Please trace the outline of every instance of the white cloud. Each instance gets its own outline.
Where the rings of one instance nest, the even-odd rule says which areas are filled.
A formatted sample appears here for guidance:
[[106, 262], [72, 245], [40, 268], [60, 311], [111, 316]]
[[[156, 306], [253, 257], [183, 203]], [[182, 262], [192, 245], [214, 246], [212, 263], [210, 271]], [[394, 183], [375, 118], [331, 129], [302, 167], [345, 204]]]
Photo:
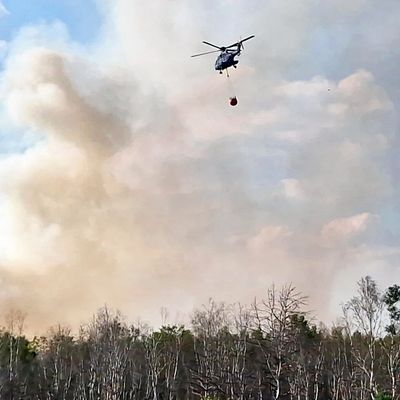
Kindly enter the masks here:
[[353, 236], [358, 235], [363, 232], [367, 230], [369, 226], [377, 217], [367, 213], [360, 214], [345, 218], [341, 218], [335, 219], [329, 222], [323, 226], [322, 231], [322, 236], [324, 240], [345, 240]]
[[281, 181], [283, 192], [286, 197], [290, 199], [300, 200], [304, 199], [305, 195], [300, 183], [297, 179], [291, 179], [287, 178], [289, 179], [284, 179]]
[[3, 15], [8, 15], [9, 13], [8, 11], [2, 2], [0, 2], [0, 17], [5, 16]]
[[256, 251], [265, 250], [266, 247], [273, 245], [282, 240], [289, 238], [292, 234], [288, 228], [283, 226], [267, 226], [262, 228], [258, 234], [247, 241], [247, 244], [249, 248]]
[[6, 56], [7, 49], [8, 45], [7, 47], [7, 42], [3, 40], [0, 40], [0, 59], [4, 58], [5, 54]]

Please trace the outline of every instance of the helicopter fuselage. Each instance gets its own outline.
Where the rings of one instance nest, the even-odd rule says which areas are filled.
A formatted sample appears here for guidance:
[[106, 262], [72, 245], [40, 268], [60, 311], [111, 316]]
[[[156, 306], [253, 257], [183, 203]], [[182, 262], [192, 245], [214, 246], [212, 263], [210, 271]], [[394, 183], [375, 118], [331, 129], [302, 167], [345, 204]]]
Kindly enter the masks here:
[[215, 70], [221, 71], [233, 66], [234, 68], [239, 61], [234, 59], [235, 57], [236, 56], [240, 54], [240, 51], [234, 51], [234, 52], [224, 50], [218, 57], [215, 63]]
[[242, 49], [244, 49], [243, 42], [248, 40], [254, 38], [254, 34], [228, 46], [218, 46], [212, 43], [205, 41], [203, 43], [214, 48], [219, 49], [217, 50], [209, 51], [193, 55], [190, 57], [196, 57], [201, 56], [212, 53], [221, 52], [216, 60], [215, 65], [215, 70], [219, 71], [221, 75], [223, 70], [226, 70], [228, 78], [229, 77], [228, 68], [233, 67], [235, 68], [239, 61], [234, 58], [240, 55]]

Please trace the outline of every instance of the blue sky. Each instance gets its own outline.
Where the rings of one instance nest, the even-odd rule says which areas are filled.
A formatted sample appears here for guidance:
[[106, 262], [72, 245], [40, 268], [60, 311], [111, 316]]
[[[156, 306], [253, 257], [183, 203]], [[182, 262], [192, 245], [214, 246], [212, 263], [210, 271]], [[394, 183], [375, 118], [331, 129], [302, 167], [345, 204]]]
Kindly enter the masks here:
[[[45, 24], [49, 24], [55, 21], [59, 21], [65, 24], [69, 35], [72, 40], [84, 45], [89, 44], [95, 40], [102, 22], [102, 17], [96, 4], [96, 0], [37, 0], [33, 1], [19, 0], [4, 0], [1, 2], [8, 12], [0, 17], [0, 41], [9, 42], [15, 37], [20, 29], [30, 25]], [[28, 134], [16, 127], [8, 117], [4, 111], [0, 110], [0, 154], [24, 151], [35, 143], [35, 137], [32, 133]], [[3, 61], [0, 53], [0, 67]]]
[[2, 2], [9, 13], [2, 18], [0, 24], [0, 40], [10, 40], [20, 28], [26, 25], [34, 24], [44, 22], [50, 22], [54, 20], [60, 20], [66, 24], [72, 39], [82, 43], [90, 42], [95, 38], [101, 23], [101, 16], [96, 5], [94, 0], [36, 0], [32, 1], [22, 0], [3, 0]]

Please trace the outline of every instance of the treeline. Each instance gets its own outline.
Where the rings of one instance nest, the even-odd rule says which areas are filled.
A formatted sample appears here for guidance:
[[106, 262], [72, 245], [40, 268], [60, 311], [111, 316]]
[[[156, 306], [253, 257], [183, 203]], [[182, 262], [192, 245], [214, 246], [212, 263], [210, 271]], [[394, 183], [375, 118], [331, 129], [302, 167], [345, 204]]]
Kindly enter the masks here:
[[330, 329], [313, 323], [307, 311], [306, 299], [291, 286], [269, 289], [264, 299], [255, 302], [250, 306], [228, 305], [211, 301], [206, 306], [194, 311], [190, 330], [182, 326], [166, 325], [155, 331], [144, 325], [129, 326], [119, 314], [101, 309], [89, 324], [81, 327], [79, 335], [74, 336], [66, 328], [53, 329], [47, 337], [34, 338], [31, 342], [23, 335], [21, 318], [13, 318], [0, 335], [0, 399], [117, 400], [240, 399], [268, 400], [272, 399], [309, 400], [392, 400], [400, 398], [399, 378], [400, 370], [400, 312], [396, 306], [400, 296], [400, 286], [394, 285], [382, 294], [369, 276], [358, 281], [358, 293], [343, 306], [343, 319], [341, 324]]

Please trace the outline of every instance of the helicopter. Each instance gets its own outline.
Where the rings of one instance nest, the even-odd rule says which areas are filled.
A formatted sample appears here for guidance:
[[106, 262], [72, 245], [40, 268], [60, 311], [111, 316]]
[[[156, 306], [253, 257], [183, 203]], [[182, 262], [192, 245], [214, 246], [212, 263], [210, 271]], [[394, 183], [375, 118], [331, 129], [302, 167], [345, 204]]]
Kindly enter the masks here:
[[221, 75], [225, 69], [229, 77], [228, 68], [231, 67], [237, 68], [238, 60], [235, 60], [235, 57], [240, 55], [242, 49], [244, 49], [243, 42], [255, 37], [256, 36], [252, 35], [235, 43], [228, 46], [218, 46], [203, 40], [203, 43], [213, 47], [217, 48], [218, 50], [211, 51], [193, 55], [190, 57], [195, 57], [213, 53], [220, 51], [221, 53], [216, 60], [215, 65], [215, 70], [219, 71]]

